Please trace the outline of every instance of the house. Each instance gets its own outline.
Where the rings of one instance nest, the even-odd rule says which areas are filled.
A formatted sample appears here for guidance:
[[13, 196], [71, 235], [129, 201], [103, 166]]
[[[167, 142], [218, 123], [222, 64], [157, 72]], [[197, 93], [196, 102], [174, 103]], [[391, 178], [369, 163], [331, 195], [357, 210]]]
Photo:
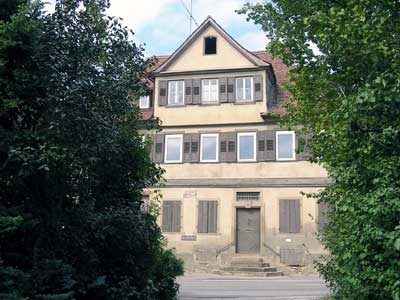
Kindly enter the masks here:
[[276, 118], [271, 118], [269, 113], [283, 114], [282, 104], [289, 100], [290, 95], [283, 87], [289, 69], [277, 58], [272, 58], [266, 51], [252, 52], [245, 49], [217, 24], [214, 19], [208, 17], [172, 55], [160, 57], [160, 63], [154, 71], [154, 83], [153, 96], [140, 99], [140, 104], [145, 120], [159, 118], [162, 132], [146, 132], [153, 140], [152, 158], [166, 170], [163, 186], [149, 188], [146, 197], [151, 199], [156, 196], [158, 190], [162, 194], [160, 224], [169, 246], [175, 248], [177, 254], [185, 260], [188, 269], [203, 268], [208, 270], [228, 265], [237, 257], [253, 257], [278, 266], [308, 264], [314, 256], [321, 254], [323, 250], [315, 235], [319, 221], [323, 222], [323, 209], [318, 207], [316, 199], [306, 197], [303, 193], [315, 193], [327, 185], [327, 173], [323, 168], [307, 161], [307, 151], [297, 153], [298, 138], [295, 132], [279, 128]]

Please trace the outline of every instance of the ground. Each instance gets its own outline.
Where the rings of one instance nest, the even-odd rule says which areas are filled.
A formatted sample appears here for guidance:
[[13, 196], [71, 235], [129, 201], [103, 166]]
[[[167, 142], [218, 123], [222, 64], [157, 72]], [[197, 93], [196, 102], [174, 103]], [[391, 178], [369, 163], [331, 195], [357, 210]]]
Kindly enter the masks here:
[[276, 277], [272, 278], [248, 277], [223, 276], [204, 274], [189, 274], [178, 279], [180, 286], [179, 300], [215, 300], [219, 299], [250, 300], [259, 300], [263, 299], [270, 300], [289, 300], [293, 299], [300, 300], [308, 300], [321, 299], [329, 293], [329, 291], [322, 280], [317, 276]]

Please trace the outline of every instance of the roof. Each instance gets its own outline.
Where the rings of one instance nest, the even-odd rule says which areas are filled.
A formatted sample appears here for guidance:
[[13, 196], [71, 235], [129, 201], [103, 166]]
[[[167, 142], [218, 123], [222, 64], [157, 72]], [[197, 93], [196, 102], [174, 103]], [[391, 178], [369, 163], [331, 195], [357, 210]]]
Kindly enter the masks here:
[[157, 72], [161, 72], [165, 70], [169, 66], [186, 50], [195, 39], [199, 36], [210, 26], [212, 27], [232, 45], [236, 49], [244, 56], [256, 66], [269, 66], [268, 62], [261, 59], [256, 55], [246, 49], [242, 46], [221, 27], [211, 16], [208, 16], [203, 22], [172, 54], [165, 59], [166, 56], [160, 56], [161, 60], [165, 61], [154, 70]]

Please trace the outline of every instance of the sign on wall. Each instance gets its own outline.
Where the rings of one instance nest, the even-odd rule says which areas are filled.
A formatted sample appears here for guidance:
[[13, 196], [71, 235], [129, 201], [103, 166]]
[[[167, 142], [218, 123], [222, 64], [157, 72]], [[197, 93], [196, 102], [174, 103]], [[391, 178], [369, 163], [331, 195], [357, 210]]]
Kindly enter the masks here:
[[184, 191], [183, 196], [183, 198], [195, 198], [197, 196], [197, 192], [195, 191]]

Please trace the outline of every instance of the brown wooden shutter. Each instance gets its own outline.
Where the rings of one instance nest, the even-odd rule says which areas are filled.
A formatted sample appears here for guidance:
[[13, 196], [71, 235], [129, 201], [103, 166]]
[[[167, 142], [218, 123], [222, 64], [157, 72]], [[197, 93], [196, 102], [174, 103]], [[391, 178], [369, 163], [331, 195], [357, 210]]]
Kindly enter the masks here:
[[257, 134], [257, 161], [266, 161], [266, 131], [258, 131]]
[[300, 200], [289, 200], [289, 232], [292, 233], [299, 233], [300, 231], [301, 224], [300, 219]]
[[218, 83], [219, 81], [219, 99], [220, 103], [224, 103], [228, 102], [227, 93], [227, 78], [219, 78]]
[[168, 82], [165, 80], [161, 80], [159, 81], [159, 85], [158, 102], [159, 106], [165, 106], [167, 105], [168, 87], [167, 88]]
[[217, 208], [218, 202], [216, 201], [208, 201], [208, 233], [216, 233], [217, 231]]
[[183, 162], [191, 162], [191, 141], [192, 137], [191, 134], [184, 134], [183, 139]]
[[331, 210], [328, 204], [326, 203], [320, 202], [322, 203], [318, 203], [318, 216], [317, 220], [318, 224], [318, 230], [322, 230], [328, 222], [328, 215]]
[[193, 79], [192, 84], [193, 91], [192, 92], [192, 103], [195, 104], [200, 104], [201, 100], [201, 80], [199, 79]]
[[227, 98], [228, 102], [235, 102], [235, 77], [228, 77], [227, 80]]
[[289, 201], [291, 200], [279, 200], [279, 229], [280, 233], [289, 233]]
[[162, 212], [162, 231], [165, 232], [171, 232], [172, 230], [172, 202], [174, 201], [163, 201]]
[[164, 135], [162, 134], [156, 134], [154, 140], [154, 152], [153, 159], [155, 163], [162, 163], [164, 158], [165, 145], [164, 144]]
[[262, 101], [263, 99], [263, 91], [262, 76], [260, 75], [253, 77], [253, 87], [254, 97], [254, 101]]
[[219, 147], [219, 156], [220, 162], [235, 162], [236, 160], [236, 133], [234, 132], [229, 132], [227, 133], [221, 133], [219, 137], [220, 138]]
[[200, 135], [196, 133], [192, 133], [194, 134], [191, 134], [191, 162], [199, 162], [200, 152]]
[[297, 133], [296, 136], [296, 160], [308, 160], [310, 156], [310, 147], [311, 141], [310, 134], [307, 134], [301, 138], [306, 139], [302, 142], [304, 142], [304, 145], [302, 145], [302, 151], [298, 153], [300, 140], [298, 137]]
[[171, 224], [172, 230], [170, 231], [175, 232], [180, 232], [181, 230], [181, 201], [171, 201], [173, 205], [172, 214], [172, 226]]
[[257, 134], [257, 161], [274, 161], [275, 159], [275, 131], [273, 130], [270, 130], [266, 131], [258, 131]]
[[201, 233], [207, 233], [207, 227], [208, 209], [208, 201], [199, 201], [198, 204], [198, 232]]
[[185, 86], [184, 103], [187, 104], [192, 104], [192, 79], [186, 79], [185, 82]]

